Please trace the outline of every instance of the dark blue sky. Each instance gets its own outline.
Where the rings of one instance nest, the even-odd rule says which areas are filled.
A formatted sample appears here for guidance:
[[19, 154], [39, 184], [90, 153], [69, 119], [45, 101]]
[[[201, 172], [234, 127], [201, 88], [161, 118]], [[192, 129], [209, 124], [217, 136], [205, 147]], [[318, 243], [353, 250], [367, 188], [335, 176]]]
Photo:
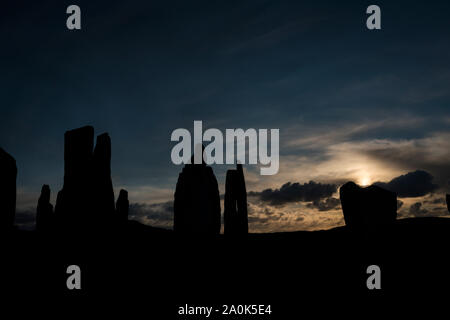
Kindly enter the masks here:
[[[441, 158], [429, 159], [420, 152], [430, 152], [441, 157], [450, 125], [450, 42], [450, 3], [444, 1], [261, 1], [129, 1], [42, 1], [37, 2], [17, 1], [2, 5], [0, 13], [0, 98], [0, 145], [17, 159], [18, 167], [19, 204], [34, 200], [43, 183], [50, 184], [54, 192], [61, 188], [63, 176], [63, 135], [66, 130], [90, 124], [96, 128], [96, 133], [109, 132], [113, 143], [112, 169], [115, 187], [154, 191], [131, 198], [137, 202], [161, 200], [174, 188], [180, 168], [170, 162], [170, 132], [180, 127], [192, 130], [193, 120], [203, 120], [205, 127], [228, 128], [280, 128], [281, 161], [280, 174], [277, 178], [262, 178], [252, 174], [252, 168], [248, 168], [250, 189], [259, 190], [269, 186], [278, 187], [289, 179], [305, 183], [310, 179], [328, 182], [361, 177], [361, 173], [348, 167], [348, 161], [342, 159], [342, 154], [363, 154], [376, 162], [369, 180], [389, 180], [400, 174], [417, 169], [430, 171], [445, 190], [450, 171]], [[365, 10], [370, 3], [380, 5], [382, 12], [382, 30], [367, 31]], [[66, 7], [71, 4], [80, 5], [82, 13], [82, 31], [66, 30]], [[296, 174], [286, 173], [286, 163], [308, 163], [308, 159], [322, 166], [302, 168]], [[347, 171], [336, 173], [325, 163], [345, 161]], [[379, 141], [389, 144], [386, 152], [369, 146]], [[383, 159], [396, 165], [381, 174]], [[215, 167], [221, 184], [226, 167]], [[388, 159], [393, 153], [404, 157]]]

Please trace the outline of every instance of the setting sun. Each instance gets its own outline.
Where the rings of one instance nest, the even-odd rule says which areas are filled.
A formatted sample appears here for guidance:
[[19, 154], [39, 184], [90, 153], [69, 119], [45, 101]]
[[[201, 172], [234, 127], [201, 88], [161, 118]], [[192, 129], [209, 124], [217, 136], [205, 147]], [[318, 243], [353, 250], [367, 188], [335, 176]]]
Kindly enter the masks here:
[[371, 182], [371, 180], [369, 176], [364, 176], [360, 178], [360, 185], [363, 186], [368, 186]]

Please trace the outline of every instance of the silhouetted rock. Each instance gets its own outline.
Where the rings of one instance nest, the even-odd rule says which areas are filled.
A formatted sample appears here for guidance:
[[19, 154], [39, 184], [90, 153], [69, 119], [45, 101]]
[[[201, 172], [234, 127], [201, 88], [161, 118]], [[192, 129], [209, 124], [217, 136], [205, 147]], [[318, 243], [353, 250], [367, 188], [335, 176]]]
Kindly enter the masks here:
[[247, 196], [245, 182], [242, 165], [238, 163], [237, 170], [228, 170], [226, 177], [226, 185], [224, 207], [224, 234], [233, 236], [246, 235], [248, 234], [248, 224], [247, 201]]
[[97, 137], [97, 144], [94, 151], [94, 129], [90, 126], [72, 130], [65, 133], [65, 167], [64, 184], [62, 189], [58, 194], [55, 212], [65, 228], [80, 230], [91, 229], [95, 230], [101, 226], [113, 220], [115, 210], [113, 186], [112, 186], [110, 165], [111, 157], [111, 142], [108, 134], [103, 134]]
[[221, 219], [220, 198], [217, 181], [212, 169], [204, 163], [200, 164], [186, 164], [179, 176], [176, 188], [174, 206], [174, 231], [181, 233], [219, 234], [221, 226]]
[[129, 207], [128, 193], [127, 191], [122, 189], [120, 191], [118, 199], [116, 203], [116, 215], [119, 223], [124, 223], [128, 221]]
[[446, 201], [448, 210], [450, 213], [450, 194], [446, 194]]
[[43, 185], [38, 203], [36, 214], [36, 229], [39, 231], [46, 231], [51, 230], [54, 222], [53, 210], [53, 206], [50, 202], [50, 197], [51, 193], [49, 185]]
[[115, 209], [113, 185], [111, 178], [111, 141], [108, 133], [103, 134], [98, 136], [93, 158], [94, 164], [93, 173], [95, 189], [95, 202], [94, 211], [97, 216], [96, 217], [99, 223], [104, 223], [108, 219], [113, 217]]
[[81, 228], [86, 225], [93, 212], [93, 181], [92, 177], [93, 169], [92, 161], [93, 157], [93, 149], [94, 129], [90, 126], [84, 127], [65, 132], [64, 159], [64, 184], [62, 189], [58, 194], [56, 206], [56, 214], [66, 228], [72, 228], [76, 229]]
[[374, 227], [391, 223], [395, 221], [397, 216], [397, 194], [374, 185], [364, 188], [361, 187], [352, 182], [348, 182], [340, 188], [340, 198], [346, 226], [353, 228], [359, 228]]
[[15, 159], [1, 148], [0, 149], [0, 229], [5, 230], [9, 230], [13, 228], [15, 216], [16, 204], [16, 186], [17, 170], [16, 163]]

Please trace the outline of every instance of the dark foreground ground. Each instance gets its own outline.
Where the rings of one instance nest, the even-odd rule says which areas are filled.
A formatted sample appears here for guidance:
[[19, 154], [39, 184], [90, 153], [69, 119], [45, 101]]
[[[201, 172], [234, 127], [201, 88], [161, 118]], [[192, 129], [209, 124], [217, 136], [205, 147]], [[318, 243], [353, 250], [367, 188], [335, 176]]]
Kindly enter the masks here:
[[[320, 315], [349, 315], [362, 307], [366, 310], [360, 316], [389, 309], [390, 315], [395, 308], [402, 314], [428, 305], [430, 301], [450, 300], [450, 258], [450, 218], [417, 218], [401, 220], [389, 228], [356, 233], [341, 227], [327, 231], [269, 234], [251, 234], [245, 239], [176, 237], [172, 232], [144, 226], [130, 221], [126, 229], [93, 237], [82, 233], [71, 235], [64, 233], [42, 235], [35, 232], [18, 231], [3, 238], [1, 286], [3, 309], [8, 308], [8, 299], [25, 303], [30, 299], [49, 309], [62, 302], [80, 311], [87, 304], [111, 313], [143, 311], [146, 319], [207, 319], [193, 316], [177, 317], [178, 306], [213, 306], [220, 309], [223, 304], [271, 304], [272, 315], [258, 316], [222, 316], [223, 319], [300, 319], [307, 310]], [[66, 268], [73, 264], [80, 265], [82, 272], [82, 290], [71, 291], [66, 288]], [[366, 268], [373, 263], [381, 267], [381, 290], [368, 290]], [[221, 318], [219, 312], [209, 319]]]

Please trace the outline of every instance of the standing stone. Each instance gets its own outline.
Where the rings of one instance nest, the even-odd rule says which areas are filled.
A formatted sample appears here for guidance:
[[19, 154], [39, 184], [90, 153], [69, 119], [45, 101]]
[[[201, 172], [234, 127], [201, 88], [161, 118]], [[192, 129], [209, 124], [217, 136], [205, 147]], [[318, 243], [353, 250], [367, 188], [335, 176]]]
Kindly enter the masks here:
[[361, 187], [352, 182], [348, 182], [340, 188], [340, 198], [346, 226], [353, 228], [369, 228], [392, 223], [396, 220], [397, 214], [397, 194], [374, 185], [364, 188]]
[[72, 130], [65, 133], [65, 167], [64, 184], [62, 189], [58, 194], [55, 210], [58, 218], [62, 223], [64, 228], [77, 231], [82, 230], [91, 230], [95, 232], [104, 225], [113, 221], [115, 212], [114, 195], [111, 177], [111, 141], [108, 134], [103, 134], [97, 137], [97, 143], [94, 151], [94, 128], [90, 126]]
[[36, 214], [36, 229], [39, 231], [48, 231], [52, 229], [54, 223], [53, 210], [53, 206], [50, 202], [50, 198], [51, 192], [49, 185], [43, 185], [38, 203]]
[[62, 189], [58, 194], [56, 206], [56, 213], [59, 217], [65, 228], [77, 229], [85, 227], [93, 211], [93, 183], [92, 179], [93, 165], [92, 167], [94, 128], [90, 126], [83, 127], [65, 132], [64, 159], [65, 163], [64, 184]]
[[115, 208], [113, 186], [111, 176], [111, 142], [109, 134], [105, 133], [99, 136], [98, 135], [93, 157], [93, 174], [95, 190], [95, 200], [94, 213], [96, 221], [98, 224], [104, 223], [114, 216]]
[[238, 163], [237, 170], [228, 170], [226, 177], [226, 185], [224, 207], [225, 205], [224, 214], [224, 235], [239, 236], [248, 235], [248, 223], [247, 200], [245, 181], [242, 165]]
[[174, 231], [178, 233], [196, 233], [213, 235], [220, 233], [221, 223], [221, 217], [220, 198], [217, 181], [212, 169], [203, 162], [202, 164], [186, 164], [179, 176], [176, 187], [174, 205]]
[[16, 202], [16, 186], [17, 170], [16, 163], [15, 159], [1, 148], [0, 149], [0, 230], [9, 230], [13, 229], [14, 222], [15, 218]]
[[122, 189], [120, 191], [118, 199], [116, 203], [116, 215], [117, 219], [120, 224], [125, 223], [128, 221], [129, 207], [128, 193], [127, 191]]

